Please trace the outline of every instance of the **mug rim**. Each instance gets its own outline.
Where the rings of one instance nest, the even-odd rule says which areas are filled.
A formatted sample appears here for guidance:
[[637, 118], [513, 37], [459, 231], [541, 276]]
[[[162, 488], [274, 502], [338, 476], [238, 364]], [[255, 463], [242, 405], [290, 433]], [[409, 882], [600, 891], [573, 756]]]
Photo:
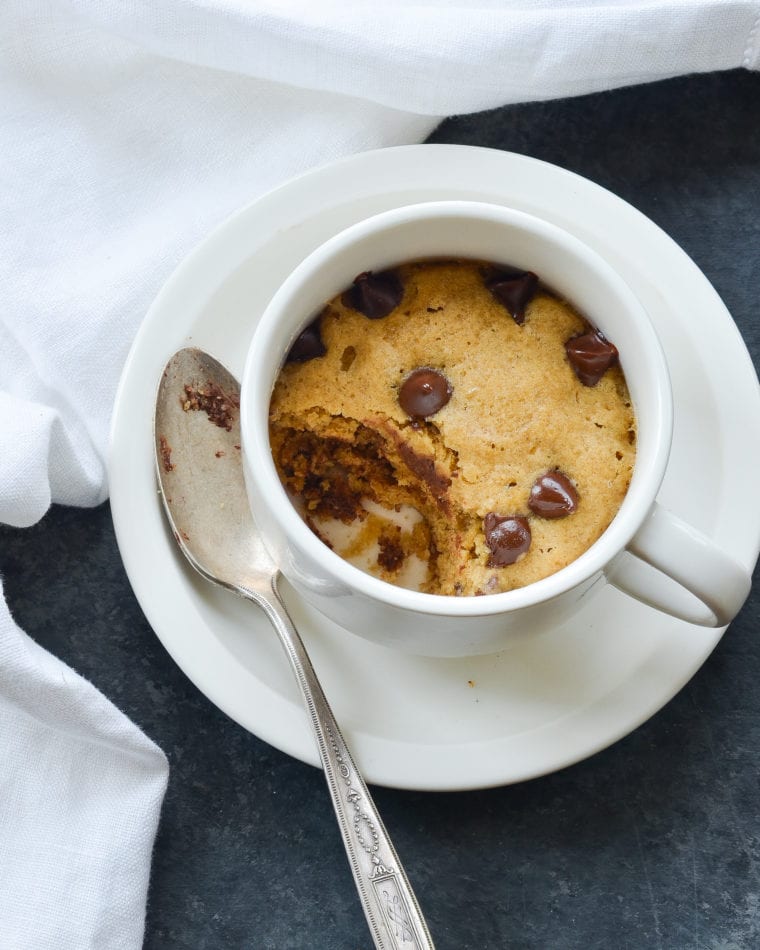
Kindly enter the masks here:
[[[375, 214], [341, 230], [309, 253], [281, 284], [264, 311], [252, 337], [246, 357], [241, 387], [241, 447], [245, 459], [256, 458], [256, 466], [246, 466], [246, 480], [253, 477], [280, 531], [347, 589], [394, 608], [433, 616], [466, 617], [508, 615], [520, 609], [546, 603], [590, 580], [626, 548], [650, 512], [665, 473], [672, 439], [672, 394], [666, 358], [650, 317], [622, 276], [597, 252], [567, 230], [526, 212], [485, 201], [440, 200], [407, 205]], [[268, 420], [270, 395], [287, 351], [285, 347], [273, 361], [271, 337], [311, 276], [338, 259], [347, 247], [360, 240], [422, 219], [432, 220], [450, 216], [519, 226], [559, 247], [597, 272], [622, 302], [636, 324], [637, 334], [656, 382], [656, 414], [648, 424], [655, 429], [650, 438], [651, 452], [645, 469], [640, 459], [638, 445], [631, 483], [613, 520], [594, 543], [566, 566], [548, 576], [521, 587], [480, 597], [437, 594], [407, 589], [376, 577], [340, 557], [314, 534], [294, 507], [277, 473], [270, 446]], [[315, 316], [312, 310], [302, 315], [293, 337]], [[582, 303], [573, 299], [572, 303], [584, 315]], [[251, 394], [258, 392], [261, 398], [254, 405]], [[271, 380], [264, 391], [262, 380], [268, 376]]]

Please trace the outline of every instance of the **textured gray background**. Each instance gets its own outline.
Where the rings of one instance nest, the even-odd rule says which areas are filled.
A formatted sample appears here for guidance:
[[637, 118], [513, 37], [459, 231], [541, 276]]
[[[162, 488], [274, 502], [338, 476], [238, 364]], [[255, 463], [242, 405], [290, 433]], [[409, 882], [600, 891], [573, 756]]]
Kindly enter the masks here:
[[[635, 733], [581, 765], [519, 786], [470, 793], [428, 794], [375, 789], [378, 804], [415, 885], [440, 950], [594, 950], [753, 950], [760, 947], [760, 792], [757, 768], [760, 749], [760, 593], [756, 591], [706, 664], [674, 701]], [[91, 680], [163, 747], [171, 761], [171, 778], [158, 835], [148, 909], [145, 950], [252, 948], [260, 950], [361, 950], [370, 946], [320, 773], [266, 745], [230, 721], [206, 700], [174, 665], [148, 626], [128, 584], [118, 555], [107, 505], [91, 511], [54, 508], [38, 527], [20, 532], [0, 527], [0, 566], [12, 612], [28, 633]], [[714, 284], [736, 319], [757, 367], [760, 363], [760, 74], [731, 73], [693, 77], [564, 101], [513, 107], [445, 121], [431, 140], [488, 146], [520, 152], [562, 165], [611, 189], [655, 220], [690, 254]]]

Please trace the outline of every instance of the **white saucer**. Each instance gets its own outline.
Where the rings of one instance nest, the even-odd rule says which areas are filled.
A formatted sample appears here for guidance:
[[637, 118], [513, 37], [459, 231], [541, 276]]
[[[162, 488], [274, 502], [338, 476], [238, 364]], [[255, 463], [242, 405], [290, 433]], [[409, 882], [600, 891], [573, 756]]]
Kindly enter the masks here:
[[[257, 609], [208, 585], [187, 568], [165, 526], [154, 480], [151, 427], [154, 395], [161, 369], [175, 349], [190, 344], [207, 349], [240, 376], [249, 337], [270, 295], [293, 266], [327, 236], [369, 214], [408, 203], [449, 198], [487, 200], [529, 211], [570, 229], [608, 259], [630, 282], [651, 314], [671, 364], [676, 410], [674, 446], [660, 501], [713, 538], [751, 570], [760, 550], [760, 514], [754, 481], [760, 466], [760, 396], [755, 372], [735, 324], [703, 274], [667, 235], [628, 204], [591, 182], [545, 163], [505, 152], [461, 146], [421, 145], [364, 153], [310, 173], [257, 200], [220, 227], [176, 270], [145, 318], [125, 368], [115, 405], [110, 469], [111, 501], [117, 538], [131, 584], [152, 627], [181, 668], [210, 699], [245, 728], [289, 754], [316, 765], [317, 756], [301, 702], [276, 638]], [[403, 788], [442, 790], [471, 789], [515, 782], [550, 772], [591, 755], [634, 729], [670, 700], [707, 658], [724, 631], [697, 628], [658, 613], [607, 587], [578, 618], [542, 637], [522, 639], [497, 656], [446, 660], [412, 657], [377, 647], [327, 622], [290, 593], [289, 604], [335, 712], [369, 782]]]

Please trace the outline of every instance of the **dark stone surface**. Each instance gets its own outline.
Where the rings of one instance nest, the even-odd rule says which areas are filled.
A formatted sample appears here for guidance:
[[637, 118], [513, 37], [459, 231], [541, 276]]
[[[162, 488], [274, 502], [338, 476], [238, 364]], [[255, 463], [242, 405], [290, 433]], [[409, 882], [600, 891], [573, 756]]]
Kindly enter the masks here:
[[[760, 791], [757, 772], [760, 743], [760, 592], [756, 591], [704, 667], [668, 706], [632, 735], [591, 759], [554, 775], [517, 786], [471, 793], [427, 794], [376, 789], [376, 799], [419, 895], [440, 950], [624, 950], [751, 950], [760, 946]], [[171, 762], [171, 778], [156, 847], [148, 912], [145, 950], [208, 950], [243, 947], [270, 950], [362, 950], [370, 945], [320, 773], [267, 746], [226, 718], [176, 668], [149, 628], [130, 590], [115, 545], [108, 507], [88, 511], [54, 508], [37, 527], [22, 532], [0, 527], [0, 566], [12, 612], [25, 631], [92, 681], [164, 748]], [[731, 73], [683, 79], [562, 102], [526, 105], [444, 122], [433, 141], [486, 145], [518, 151], [560, 164], [605, 185], [652, 217], [692, 255], [725, 299], [760, 366], [760, 74]]]

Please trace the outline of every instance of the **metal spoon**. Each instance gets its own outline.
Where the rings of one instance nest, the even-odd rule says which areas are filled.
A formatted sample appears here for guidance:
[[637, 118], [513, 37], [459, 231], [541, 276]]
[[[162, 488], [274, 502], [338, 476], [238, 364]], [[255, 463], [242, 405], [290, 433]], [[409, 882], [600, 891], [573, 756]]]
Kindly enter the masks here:
[[168, 362], [158, 387], [154, 423], [157, 475], [164, 507], [180, 550], [203, 577], [258, 604], [264, 611], [279, 636], [300, 687], [311, 720], [331, 798], [368, 925], [378, 950], [433, 950], [433, 943], [415, 896], [365, 784], [333, 716], [303, 644], [283, 604], [278, 589], [279, 570], [267, 552], [250, 513], [240, 457], [239, 383], [224, 367], [209, 355], [197, 349], [182, 349]]

